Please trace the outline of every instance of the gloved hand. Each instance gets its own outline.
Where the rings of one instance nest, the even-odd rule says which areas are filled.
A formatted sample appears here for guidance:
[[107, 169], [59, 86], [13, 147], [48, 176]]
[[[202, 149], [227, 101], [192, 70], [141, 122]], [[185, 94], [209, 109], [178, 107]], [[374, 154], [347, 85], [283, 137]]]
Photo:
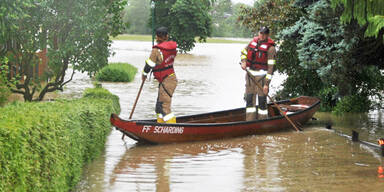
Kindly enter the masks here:
[[266, 95], [268, 95], [269, 91], [269, 86], [268, 85], [264, 85], [263, 89], [263, 93]]
[[244, 60], [245, 61], [241, 61], [241, 62], [240, 65], [241, 63], [241, 68], [244, 70], [246, 70], [246, 61]]

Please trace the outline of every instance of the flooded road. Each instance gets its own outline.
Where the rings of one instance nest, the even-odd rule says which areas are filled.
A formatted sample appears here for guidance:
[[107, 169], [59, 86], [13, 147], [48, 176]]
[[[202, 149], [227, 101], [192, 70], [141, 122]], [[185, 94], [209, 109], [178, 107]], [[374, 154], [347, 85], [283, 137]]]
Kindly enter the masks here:
[[[102, 192], [111, 191], [225, 191], [231, 192], [241, 191], [384, 191], [384, 178], [379, 178], [378, 167], [382, 166], [383, 160], [377, 150], [352, 142], [330, 130], [324, 129], [325, 123], [332, 123], [334, 129], [349, 135], [352, 129], [359, 131], [361, 139], [375, 143], [380, 135], [384, 136], [384, 118], [383, 111], [375, 111], [367, 114], [348, 115], [344, 117], [336, 117], [326, 113], [316, 113], [318, 120], [309, 122], [304, 132], [281, 132], [268, 135], [254, 136], [224, 140], [164, 145], [137, 145], [136, 142], [126, 137], [124, 143], [121, 139], [121, 133], [113, 129], [108, 139], [104, 154], [85, 167], [83, 178], [76, 191]], [[179, 83], [173, 98], [172, 109], [177, 116], [235, 108], [244, 106], [243, 96], [244, 90], [244, 73], [238, 65], [240, 51], [246, 44], [197, 44], [196, 48], [189, 54], [178, 55], [175, 62], [175, 69]], [[151, 42], [114, 41], [113, 46], [116, 54], [110, 58], [110, 62], [127, 62], [135, 66], [141, 71], [145, 60], [149, 55], [151, 48]], [[132, 83], [103, 83], [103, 87], [120, 97], [121, 117], [128, 118], [141, 81], [139, 72]], [[146, 82], [133, 117], [138, 119], [155, 118], [154, 110], [157, 93], [157, 82], [153, 79]], [[84, 74], [77, 74], [74, 81], [67, 86], [65, 93], [74, 96], [80, 95], [84, 88], [93, 86], [91, 82]], [[271, 93], [276, 92], [284, 76], [276, 75], [272, 82]]]

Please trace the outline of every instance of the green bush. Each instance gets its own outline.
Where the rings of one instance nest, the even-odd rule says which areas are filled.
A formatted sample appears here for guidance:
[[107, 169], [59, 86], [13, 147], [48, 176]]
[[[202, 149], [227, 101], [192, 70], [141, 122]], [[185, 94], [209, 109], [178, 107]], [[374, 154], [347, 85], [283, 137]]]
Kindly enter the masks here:
[[113, 106], [115, 110], [118, 114], [120, 111], [119, 97], [110, 93], [109, 91], [103, 88], [88, 88], [84, 91], [83, 96], [83, 97], [88, 98], [93, 98], [108, 99], [113, 101]]
[[96, 79], [100, 81], [119, 82], [129, 82], [133, 80], [137, 72], [137, 68], [127, 63], [111, 63], [100, 70], [96, 75]]
[[316, 95], [321, 101], [320, 107], [319, 111], [328, 112], [332, 111], [332, 110], [336, 105], [338, 98], [338, 88], [334, 86], [325, 86], [321, 89], [320, 89], [318, 93], [316, 93]]
[[[100, 94], [96, 94], [102, 91], [95, 91], [98, 92], [91, 97], [87, 96], [83, 98], [75, 100], [58, 100], [54, 102], [32, 103], [16, 103], [10, 104], [0, 109], [0, 191], [68, 191], [74, 188], [80, 179], [83, 165], [102, 153], [107, 136], [111, 129], [109, 119], [112, 112], [117, 113], [118, 109], [114, 108], [115, 97], [107, 96], [106, 92]], [[100, 98], [95, 95], [102, 95]]]
[[7, 78], [8, 68], [8, 67], [6, 64], [7, 61], [2, 61], [4, 60], [0, 58], [0, 107], [4, 105], [7, 101], [9, 96], [10, 96], [11, 92], [7, 85], [9, 82]]
[[344, 97], [338, 102], [333, 110], [333, 113], [336, 114], [342, 114], [346, 112], [360, 113], [369, 111], [371, 106], [371, 102], [367, 97], [356, 95], [352, 95], [350, 96], [346, 96]]
[[0, 107], [4, 105], [8, 100], [9, 95], [10, 97], [11, 92], [7, 86], [0, 80]]

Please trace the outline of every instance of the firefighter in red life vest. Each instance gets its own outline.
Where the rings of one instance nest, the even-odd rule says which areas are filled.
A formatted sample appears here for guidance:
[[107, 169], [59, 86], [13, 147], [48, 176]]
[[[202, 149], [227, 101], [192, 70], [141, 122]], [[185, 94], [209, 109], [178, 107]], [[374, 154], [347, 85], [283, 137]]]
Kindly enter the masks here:
[[172, 96], [177, 85], [177, 79], [174, 70], [173, 65], [177, 52], [177, 46], [176, 42], [172, 41], [168, 41], [168, 31], [166, 27], [159, 27], [156, 31], [156, 40], [157, 44], [153, 46], [152, 51], [149, 58], [144, 62], [146, 63], [144, 69], [143, 68], [142, 80], [145, 81], [149, 72], [153, 72], [155, 79], [157, 79], [159, 83], [158, 94], [155, 110], [157, 114], [157, 123], [176, 123], [176, 119], [175, 115], [171, 111], [171, 104]]
[[[276, 52], [275, 45], [274, 41], [269, 37], [269, 31], [268, 27], [262, 27], [259, 32], [258, 36], [254, 37], [247, 47], [241, 51], [241, 66], [243, 70], [247, 70], [250, 71], [246, 73], [246, 91], [245, 95], [246, 105], [246, 121], [257, 119], [264, 119], [268, 117], [267, 102], [267, 97], [269, 90], [269, 85], [271, 81], [274, 69]], [[261, 91], [254, 81], [258, 82], [263, 89]], [[256, 108], [256, 95], [258, 99], [258, 108]]]

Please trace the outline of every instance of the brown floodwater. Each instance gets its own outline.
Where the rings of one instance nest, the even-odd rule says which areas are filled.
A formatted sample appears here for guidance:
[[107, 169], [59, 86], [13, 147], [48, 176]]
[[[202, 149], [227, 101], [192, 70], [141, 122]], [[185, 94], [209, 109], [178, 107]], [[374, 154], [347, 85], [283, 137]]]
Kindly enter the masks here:
[[[350, 114], [340, 117], [325, 113], [315, 113], [316, 120], [310, 121], [303, 132], [288, 131], [265, 135], [201, 142], [160, 145], [139, 145], [128, 137], [122, 142], [120, 132], [113, 130], [108, 138], [104, 153], [84, 168], [83, 178], [75, 191], [99, 192], [122, 191], [224, 191], [232, 192], [245, 191], [384, 191], [384, 180], [378, 173], [379, 166], [383, 166], [383, 158], [378, 150], [359, 143], [355, 143], [337, 133], [351, 134], [352, 129], [358, 131], [362, 140], [374, 142], [384, 134], [384, 111], [378, 110], [363, 114]], [[240, 51], [246, 44], [197, 44], [196, 48], [189, 54], [178, 55], [175, 62], [175, 68], [179, 83], [173, 99], [172, 108], [176, 116], [235, 108], [244, 106], [243, 96], [244, 90], [244, 73], [238, 65]], [[151, 42], [114, 41], [113, 48], [116, 54], [110, 58], [110, 62], [127, 62], [138, 67], [140, 72], [151, 49]], [[103, 87], [120, 97], [123, 119], [128, 117], [141, 82], [139, 72], [132, 83], [103, 83]], [[133, 117], [138, 119], [155, 118], [154, 110], [157, 93], [157, 83], [153, 79], [146, 82]], [[64, 94], [77, 97], [87, 87], [92, 87], [92, 83], [85, 74], [76, 74], [74, 81], [67, 85]], [[281, 75], [275, 75], [271, 89], [272, 94], [278, 90], [285, 77]], [[326, 124], [332, 124], [333, 130], [324, 129]]]

